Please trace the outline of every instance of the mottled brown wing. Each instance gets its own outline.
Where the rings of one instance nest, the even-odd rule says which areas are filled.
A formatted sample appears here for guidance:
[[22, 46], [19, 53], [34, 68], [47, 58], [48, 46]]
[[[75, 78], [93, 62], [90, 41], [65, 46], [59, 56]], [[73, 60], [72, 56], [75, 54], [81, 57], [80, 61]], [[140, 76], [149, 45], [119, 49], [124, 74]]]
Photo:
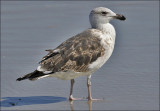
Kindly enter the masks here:
[[49, 49], [44, 51], [48, 51], [49, 52], [46, 56], [45, 55], [39, 63], [41, 63], [51, 57], [55, 56], [55, 55], [60, 53], [58, 51], [54, 51], [54, 49]]
[[48, 55], [50, 55], [43, 58], [46, 58], [42, 60], [40, 64], [41, 64], [41, 67], [47, 71], [52, 71], [52, 73], [61, 71], [65, 72], [70, 70], [78, 72], [84, 72], [88, 71], [89, 64], [93, 62], [99, 57], [103, 55], [104, 55], [104, 49], [101, 45], [100, 43], [101, 39], [92, 34], [91, 34], [90, 30], [88, 30], [73, 37], [64, 42], [54, 50], [59, 50], [59, 52], [55, 54], [54, 55], [54, 51], [52, 52], [50, 51]]

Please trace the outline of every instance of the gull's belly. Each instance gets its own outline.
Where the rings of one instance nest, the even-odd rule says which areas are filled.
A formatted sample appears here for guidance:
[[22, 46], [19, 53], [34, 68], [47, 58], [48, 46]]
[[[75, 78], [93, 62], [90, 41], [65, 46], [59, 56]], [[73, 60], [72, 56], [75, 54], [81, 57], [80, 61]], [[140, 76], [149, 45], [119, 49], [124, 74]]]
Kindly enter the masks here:
[[94, 70], [90, 70], [86, 72], [76, 72], [72, 71], [62, 72], [58, 72], [44, 76], [43, 76], [37, 79], [39, 79], [47, 77], [55, 77], [62, 80], [70, 80], [76, 78], [80, 76], [88, 76], [94, 73]]

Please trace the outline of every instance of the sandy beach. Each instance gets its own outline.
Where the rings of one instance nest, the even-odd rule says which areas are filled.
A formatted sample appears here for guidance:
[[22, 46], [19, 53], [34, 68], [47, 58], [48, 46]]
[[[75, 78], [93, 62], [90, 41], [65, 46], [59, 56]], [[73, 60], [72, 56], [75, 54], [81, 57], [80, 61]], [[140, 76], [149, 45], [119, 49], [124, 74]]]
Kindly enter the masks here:
[[[74, 1], [16, 1], [1, 1], [1, 110], [78, 110], [159, 110], [159, 7], [159, 1]], [[89, 102], [86, 100], [82, 100], [70, 102], [68, 99], [70, 87], [70, 81], [64, 80], [64, 81], [53, 78], [46, 78], [35, 81], [26, 80], [21, 82], [16, 81], [17, 78], [35, 70], [37, 67], [39, 62], [43, 56], [47, 54], [46, 49], [54, 49], [61, 43], [67, 39], [85, 30], [90, 27], [89, 18], [88, 18], [90, 11], [94, 8], [100, 6], [107, 7], [117, 13], [123, 14], [127, 18], [125, 22], [115, 20], [111, 22], [115, 27], [117, 35], [115, 49], [111, 57], [103, 67], [92, 75], [92, 95], [94, 98], [105, 99], [102, 101], [97, 101]], [[75, 83], [73, 95], [76, 97], [86, 98], [87, 94], [86, 77], [80, 77], [75, 79]]]

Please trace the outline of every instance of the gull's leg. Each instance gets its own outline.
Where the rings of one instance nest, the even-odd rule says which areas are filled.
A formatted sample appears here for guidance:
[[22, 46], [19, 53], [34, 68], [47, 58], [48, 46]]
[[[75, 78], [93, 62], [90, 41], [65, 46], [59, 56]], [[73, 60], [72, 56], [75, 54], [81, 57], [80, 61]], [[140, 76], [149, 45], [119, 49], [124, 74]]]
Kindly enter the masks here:
[[71, 84], [70, 93], [69, 100], [80, 100], [82, 98], [74, 98], [72, 94], [73, 90], [73, 86], [75, 81], [73, 80], [75, 79], [71, 79]]
[[91, 91], [91, 83], [90, 78], [91, 80], [91, 75], [87, 77], [87, 81], [88, 93], [88, 100], [92, 100]]
[[89, 102], [91, 100], [103, 100], [101, 99], [93, 99], [91, 95], [91, 75], [87, 77], [87, 81], [88, 93], [88, 98]]
[[72, 95], [74, 82], [75, 82], [74, 79], [71, 79], [71, 83], [70, 92], [69, 100], [74, 100], [73, 96]]

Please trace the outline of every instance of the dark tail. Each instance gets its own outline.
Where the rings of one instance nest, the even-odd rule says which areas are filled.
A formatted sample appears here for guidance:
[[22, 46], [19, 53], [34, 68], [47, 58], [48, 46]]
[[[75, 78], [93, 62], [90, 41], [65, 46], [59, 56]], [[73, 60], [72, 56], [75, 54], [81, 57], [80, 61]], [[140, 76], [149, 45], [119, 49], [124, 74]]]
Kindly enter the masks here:
[[34, 72], [27, 74], [22, 77], [18, 78], [17, 81], [25, 80], [26, 79], [33, 80], [37, 80], [39, 77], [47, 75], [42, 72], [35, 70]]

